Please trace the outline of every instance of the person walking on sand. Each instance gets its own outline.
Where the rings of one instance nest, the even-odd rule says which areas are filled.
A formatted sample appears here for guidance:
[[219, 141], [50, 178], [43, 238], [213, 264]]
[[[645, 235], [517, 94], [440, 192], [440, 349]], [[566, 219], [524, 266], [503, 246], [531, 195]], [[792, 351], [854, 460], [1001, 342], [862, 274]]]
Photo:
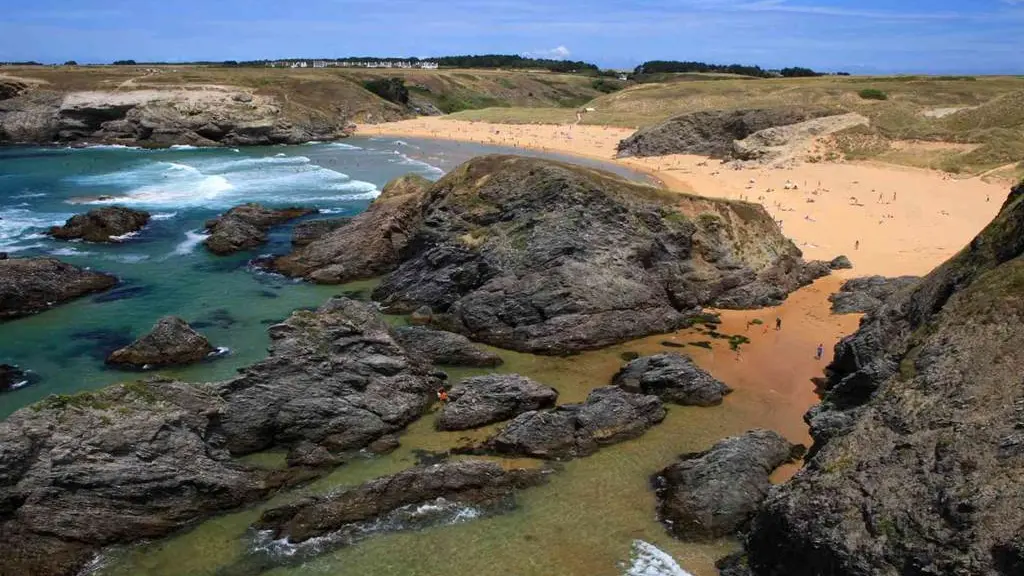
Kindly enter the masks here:
[[816, 352], [816, 360], [821, 360], [823, 356], [824, 352], [824, 349], [823, 344], [820, 343], [817, 347]]
[[859, 240], [855, 240], [855, 250], [859, 250]]
[[781, 317], [777, 317], [776, 320], [776, 331], [781, 331], [782, 321]]

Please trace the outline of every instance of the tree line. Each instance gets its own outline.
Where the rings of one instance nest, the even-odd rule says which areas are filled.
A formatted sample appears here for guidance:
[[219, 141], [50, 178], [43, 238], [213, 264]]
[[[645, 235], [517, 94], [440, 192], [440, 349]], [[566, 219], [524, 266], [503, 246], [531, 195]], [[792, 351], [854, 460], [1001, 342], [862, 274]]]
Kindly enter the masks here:
[[[789, 67], [778, 70], [768, 70], [756, 65], [728, 64], [729, 65], [715, 64], [693, 61], [670, 61], [657, 60], [646, 62], [637, 67], [634, 72], [636, 75], [666, 73], [724, 73], [764, 78], [773, 77], [812, 77], [825, 75], [825, 73], [818, 72], [806, 67]], [[837, 75], [849, 75], [841, 72]]]

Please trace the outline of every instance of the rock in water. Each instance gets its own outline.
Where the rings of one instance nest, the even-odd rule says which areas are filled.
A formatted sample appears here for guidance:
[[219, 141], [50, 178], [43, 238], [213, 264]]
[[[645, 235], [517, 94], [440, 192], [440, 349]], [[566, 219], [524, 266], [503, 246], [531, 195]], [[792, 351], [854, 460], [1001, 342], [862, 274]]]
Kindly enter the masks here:
[[752, 523], [747, 545], [750, 568], [756, 576], [793, 575], [937, 574], [1020, 575], [1024, 560], [1024, 461], [1024, 346], [1024, 192], [1024, 185], [1016, 186], [996, 218], [970, 244], [911, 288], [895, 293], [879, 308], [865, 316], [857, 333], [841, 341], [829, 370], [822, 406], [807, 415], [815, 442], [804, 467], [791, 481], [773, 490]]
[[0, 364], [0, 392], [19, 389], [30, 384], [34, 379], [32, 374], [12, 365], [6, 364]]
[[339, 530], [354, 524], [379, 519], [406, 506], [428, 503], [445, 502], [482, 508], [492, 508], [501, 504], [517, 490], [537, 485], [544, 481], [543, 470], [518, 468], [507, 470], [497, 463], [474, 460], [459, 460], [408, 469], [391, 476], [386, 476], [328, 496], [310, 498], [285, 506], [268, 510], [254, 526], [258, 530], [271, 530], [274, 538], [298, 543]]
[[791, 444], [775, 432], [763, 430], [755, 430], [738, 437], [728, 438], [719, 442], [706, 452], [684, 455], [676, 462], [655, 475], [654, 482], [659, 500], [658, 515], [673, 535], [684, 540], [714, 539], [734, 533], [746, 525], [768, 493], [771, 486], [769, 476], [777, 467], [793, 458], [800, 447]]
[[86, 294], [107, 290], [117, 284], [117, 277], [80, 268], [52, 258], [9, 258], [0, 260], [0, 321], [39, 313], [56, 305]]
[[467, 378], [456, 385], [449, 393], [450, 401], [444, 404], [435, 424], [439, 430], [464, 430], [479, 427], [511, 418], [525, 412], [553, 407], [558, 397], [558, 391], [528, 378], [514, 374], [501, 374]]
[[[515, 156], [485, 156], [470, 160], [424, 191], [419, 186], [407, 205], [394, 209], [394, 220], [401, 222], [403, 249], [388, 262], [399, 267], [384, 279], [373, 295], [391, 311], [407, 313], [425, 305], [432, 309], [432, 324], [499, 347], [545, 354], [566, 354], [682, 327], [704, 304], [734, 309], [779, 304], [789, 292], [828, 272], [827, 264], [807, 266], [795, 245], [783, 237], [772, 218], [758, 205], [677, 194], [626, 180], [610, 173], [544, 159]], [[277, 268], [318, 281], [339, 281], [352, 278], [352, 270], [371, 270], [351, 263], [362, 258], [377, 262], [377, 240], [368, 241], [366, 250], [357, 238], [381, 233], [368, 231], [350, 239], [361, 228], [359, 217], [353, 223], [277, 262]], [[309, 257], [329, 243], [337, 247], [330, 254], [344, 254], [343, 261]], [[366, 221], [387, 223], [388, 205], [382, 204]], [[392, 229], [376, 223], [375, 229]]]
[[114, 351], [106, 360], [108, 364], [131, 366], [133, 367], [182, 365], [197, 362], [208, 357], [215, 349], [206, 338], [192, 329], [187, 322], [178, 317], [168, 316], [159, 320], [150, 332], [143, 336], [127, 347]]
[[85, 214], [76, 215], [66, 221], [63, 226], [51, 228], [48, 233], [52, 237], [63, 240], [80, 239], [91, 242], [118, 242], [120, 237], [140, 230], [150, 221], [150, 213], [121, 207], [104, 207], [89, 211]]
[[449, 366], [494, 367], [501, 365], [503, 361], [499, 355], [476, 346], [463, 335], [421, 327], [411, 326], [397, 328], [395, 332], [396, 338], [405, 350], [412, 354], [418, 355], [430, 363]]
[[292, 444], [303, 441], [321, 445], [333, 452], [359, 449], [419, 418], [433, 402], [435, 392], [442, 384], [430, 366], [408, 355], [394, 339], [388, 324], [373, 306], [344, 298], [334, 298], [316, 311], [296, 311], [286, 320], [267, 329], [272, 340], [269, 358], [241, 371], [241, 376], [222, 385], [222, 393], [227, 403], [221, 414], [227, 448], [238, 455], [268, 448], [276, 444]]
[[399, 255], [421, 223], [423, 206], [427, 200], [431, 182], [417, 175], [407, 175], [389, 183], [363, 214], [356, 217], [348, 224], [330, 233], [284, 257], [278, 258], [269, 266], [285, 275], [305, 277], [317, 283], [338, 284], [361, 278], [369, 278], [391, 270], [399, 263]]
[[206, 516], [262, 498], [289, 478], [289, 473], [261, 471], [236, 464], [227, 453], [208, 444], [205, 439], [219, 435], [218, 414], [224, 401], [205, 387], [169, 381], [119, 385], [71, 396], [53, 396], [0, 422], [0, 560], [0, 573], [51, 576], [76, 574], [103, 546], [162, 537]]
[[310, 220], [296, 224], [293, 229], [292, 238], [292, 244], [296, 246], [305, 246], [321, 238], [327, 234], [344, 226], [351, 222], [352, 218], [343, 217], [341, 218]]
[[866, 313], [874, 311], [897, 292], [908, 288], [920, 281], [920, 277], [908, 276], [889, 278], [878, 276], [851, 279], [844, 283], [839, 292], [830, 295], [829, 299], [832, 304], [832, 312], [836, 314]]
[[730, 158], [734, 150], [734, 141], [744, 139], [759, 131], [779, 126], [795, 124], [831, 114], [828, 110], [791, 107], [736, 110], [710, 110], [687, 113], [670, 118], [659, 124], [638, 131], [618, 144], [619, 157], [634, 156], [641, 157], [677, 154], [694, 154], [722, 158]]
[[665, 401], [683, 405], [706, 406], [714, 406], [722, 403], [724, 396], [732, 392], [730, 388], [694, 364], [691, 359], [677, 354], [660, 354], [653, 356], [641, 357], [630, 362], [613, 377], [613, 384], [633, 393], [650, 394], [655, 395]]
[[282, 224], [290, 220], [314, 213], [316, 210], [296, 207], [281, 209], [270, 209], [254, 203], [238, 205], [217, 218], [206, 222], [206, 227], [210, 235], [203, 243], [214, 254], [225, 255], [257, 247], [267, 241], [267, 232], [271, 227]]
[[593, 389], [584, 403], [563, 405], [551, 411], [533, 411], [520, 415], [478, 449], [487, 452], [550, 459], [565, 459], [587, 456], [597, 451], [600, 447], [638, 437], [665, 418], [665, 410], [658, 397], [632, 394], [615, 387]]

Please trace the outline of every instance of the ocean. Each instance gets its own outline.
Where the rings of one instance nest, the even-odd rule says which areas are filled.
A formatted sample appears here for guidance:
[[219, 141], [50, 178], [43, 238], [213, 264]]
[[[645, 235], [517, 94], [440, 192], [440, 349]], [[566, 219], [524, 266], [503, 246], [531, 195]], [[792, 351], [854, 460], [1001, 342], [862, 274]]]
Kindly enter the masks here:
[[[193, 366], [161, 372], [190, 381], [210, 381], [231, 377], [238, 368], [263, 359], [269, 341], [264, 329], [300, 308], [315, 307], [336, 294], [369, 291], [369, 282], [345, 286], [318, 286], [255, 270], [249, 260], [262, 254], [283, 254], [290, 250], [291, 225], [273, 229], [269, 243], [254, 251], [226, 257], [213, 256], [202, 247], [205, 221], [240, 203], [255, 202], [274, 207], [299, 205], [318, 208], [317, 218], [357, 215], [365, 209], [390, 179], [412, 172], [434, 180], [472, 156], [489, 153], [524, 153], [499, 147], [441, 141], [385, 138], [352, 138], [342, 142], [237, 149], [177, 147], [155, 150], [110, 146], [78, 148], [0, 147], [0, 251], [13, 256], [48, 256], [117, 275], [122, 283], [111, 292], [85, 297], [34, 316], [0, 324], [0, 363], [14, 364], [35, 374], [34, 385], [0, 394], [0, 418], [51, 394], [68, 394], [139, 377], [137, 373], [111, 369], [104, 365], [106, 355], [148, 331], [161, 316], [178, 315], [191, 323], [216, 346], [230, 349], [229, 355]], [[94, 207], [113, 204], [147, 210], [153, 220], [140, 232], [115, 245], [55, 241], [42, 232]], [[643, 175], [609, 164], [538, 153], [548, 157], [604, 167], [639, 180]]]

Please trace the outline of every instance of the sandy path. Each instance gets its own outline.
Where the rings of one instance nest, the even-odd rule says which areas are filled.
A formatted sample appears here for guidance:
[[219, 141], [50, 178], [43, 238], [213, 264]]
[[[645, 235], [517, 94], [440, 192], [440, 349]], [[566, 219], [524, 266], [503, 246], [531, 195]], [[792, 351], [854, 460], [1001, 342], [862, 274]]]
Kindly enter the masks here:
[[[505, 125], [457, 121], [433, 117], [376, 125], [359, 126], [360, 135], [397, 135], [439, 138], [559, 152], [615, 162], [649, 172], [673, 190], [692, 192], [704, 196], [743, 199], [763, 204], [783, 226], [784, 233], [795, 241], [810, 259], [830, 259], [839, 254], [848, 254], [855, 266], [854, 275], [925, 274], [959, 250], [994, 217], [1008, 191], [1007, 184], [983, 182], [980, 178], [952, 179], [936, 171], [863, 163], [835, 163], [805, 164], [789, 169], [766, 168], [735, 170], [724, 167], [720, 162], [696, 156], [670, 156], [653, 158], [614, 160], [617, 142], [633, 133], [630, 129], [581, 125]], [[787, 181], [797, 185], [797, 190], [784, 190]]]

